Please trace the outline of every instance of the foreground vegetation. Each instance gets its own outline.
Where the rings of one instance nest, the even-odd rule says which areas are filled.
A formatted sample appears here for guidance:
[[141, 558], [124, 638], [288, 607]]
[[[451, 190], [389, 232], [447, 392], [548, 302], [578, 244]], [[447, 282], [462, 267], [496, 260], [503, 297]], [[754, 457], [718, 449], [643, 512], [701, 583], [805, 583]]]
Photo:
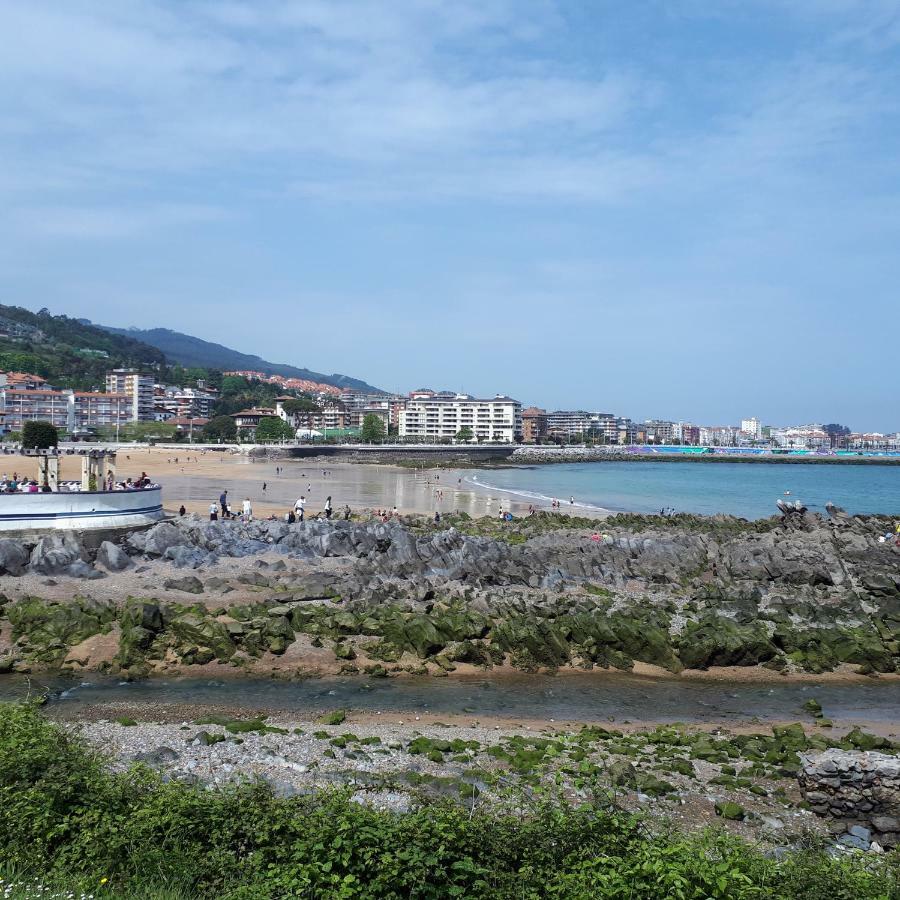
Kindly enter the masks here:
[[470, 812], [448, 803], [424, 805], [409, 814], [386, 813], [351, 802], [346, 792], [279, 799], [265, 785], [249, 784], [218, 790], [165, 781], [144, 766], [116, 774], [68, 733], [44, 719], [34, 705], [0, 705], [0, 858], [5, 866], [0, 881], [15, 883], [5, 896], [34, 897], [34, 878], [51, 892], [57, 888], [101, 897], [360, 898], [824, 898], [831, 900], [888, 900], [899, 895], [897, 857], [834, 859], [815, 849], [800, 850], [777, 862], [739, 840], [715, 831], [694, 837], [650, 831], [647, 824], [598, 802], [572, 808], [520, 796], [508, 810]]

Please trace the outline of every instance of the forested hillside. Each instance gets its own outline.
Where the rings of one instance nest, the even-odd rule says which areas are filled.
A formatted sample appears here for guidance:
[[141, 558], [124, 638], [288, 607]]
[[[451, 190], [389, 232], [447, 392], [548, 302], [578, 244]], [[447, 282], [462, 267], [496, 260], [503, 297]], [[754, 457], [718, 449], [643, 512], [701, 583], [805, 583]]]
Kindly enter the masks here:
[[52, 315], [45, 309], [35, 313], [22, 308], [0, 304], [0, 370], [28, 372], [42, 376], [56, 386], [81, 390], [104, 387], [106, 371], [119, 366], [134, 366], [158, 372], [165, 367], [166, 359], [162, 351], [130, 336], [113, 333], [83, 321], [62, 315]]

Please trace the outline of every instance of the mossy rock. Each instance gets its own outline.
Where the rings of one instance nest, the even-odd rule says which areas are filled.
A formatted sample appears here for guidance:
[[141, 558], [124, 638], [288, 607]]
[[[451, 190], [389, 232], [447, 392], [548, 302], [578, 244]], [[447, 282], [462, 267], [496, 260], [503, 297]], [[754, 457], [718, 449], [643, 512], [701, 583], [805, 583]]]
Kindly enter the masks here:
[[66, 602], [48, 601], [29, 596], [6, 606], [6, 612], [12, 627], [13, 639], [24, 638], [24, 648], [28, 654], [44, 662], [52, 662], [65, 655], [67, 649], [95, 635], [109, 630], [116, 617], [116, 609], [112, 604], [85, 598], [77, 598]]
[[715, 803], [715, 811], [717, 815], [727, 820], [734, 821], [741, 821], [746, 817], [746, 812], [740, 804], [729, 801]]
[[803, 708], [815, 718], [821, 718], [823, 715], [822, 706], [816, 699], [811, 698], [803, 703]]
[[695, 771], [693, 764], [689, 760], [683, 759], [675, 759], [668, 762], [666, 765], [669, 771], [690, 777], [694, 777]]
[[631, 787], [635, 786], [637, 779], [637, 772], [634, 766], [626, 760], [616, 760], [609, 765], [606, 770], [612, 784], [616, 786], [624, 786]]
[[636, 786], [639, 791], [653, 797], [663, 796], [676, 791], [674, 785], [652, 774], [646, 773], [642, 773], [637, 776], [636, 782]]
[[890, 739], [869, 733], [863, 731], [856, 726], [841, 740], [841, 745], [864, 751], [881, 750], [889, 750], [894, 749], [896, 745]]
[[356, 659], [356, 654], [352, 645], [342, 642], [338, 642], [333, 645], [333, 651], [336, 658], [346, 660], [352, 660]]
[[226, 661], [234, 655], [236, 647], [224, 624], [216, 619], [189, 613], [171, 621], [168, 628], [180, 643], [209, 647], [220, 661]]
[[802, 724], [798, 723], [794, 723], [781, 726], [777, 725], [772, 727], [772, 731], [776, 742], [782, 750], [796, 751], [801, 751], [809, 749], [809, 742]]
[[337, 709], [320, 717], [315, 721], [319, 724], [328, 725], [341, 725], [346, 719], [346, 710], [342, 709]]
[[767, 662], [778, 655], [778, 648], [770, 641], [764, 624], [760, 622], [742, 625], [730, 619], [718, 616], [705, 616], [698, 622], [689, 622], [680, 636], [678, 653], [683, 665], [693, 669], [706, 669], [712, 666], [752, 666]]

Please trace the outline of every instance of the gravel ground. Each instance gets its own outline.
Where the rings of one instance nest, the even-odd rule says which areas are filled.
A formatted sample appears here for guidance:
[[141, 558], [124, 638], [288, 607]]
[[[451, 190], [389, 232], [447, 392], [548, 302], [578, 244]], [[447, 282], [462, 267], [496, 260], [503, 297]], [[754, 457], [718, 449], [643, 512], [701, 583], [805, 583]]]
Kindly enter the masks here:
[[[401, 812], [428, 798], [449, 797], [468, 805], [506, 802], [500, 789], [520, 783], [528, 796], [535, 786], [534, 778], [522, 780], [491, 752], [513, 737], [569, 740], [578, 733], [532, 728], [511, 729], [487, 726], [422, 725], [410, 720], [373, 721], [371, 716], [364, 722], [347, 721], [330, 727], [313, 721], [273, 717], [264, 724], [288, 733], [234, 733], [218, 724], [198, 724], [199, 720], [165, 724], [144, 722], [132, 726], [106, 721], [68, 724], [99, 750], [110, 755], [113, 767], [121, 771], [139, 760], [155, 767], [169, 777], [218, 786], [233, 781], [263, 779], [282, 797], [338, 786], [354, 788], [353, 800]], [[827, 832], [825, 824], [797, 805], [801, 796], [793, 778], [778, 786], [787, 789], [783, 797], [763, 796], [708, 783], [721, 772], [719, 766], [695, 759], [693, 776], [658, 770], [658, 762], [648, 748], [628, 757], [611, 754], [602, 744], [587, 758], [609, 769], [615, 762], [630, 762], [643, 772], [656, 772], [676, 787], [674, 792], [657, 798], [626, 787], [616, 789], [616, 802], [623, 808], [673, 822], [682, 830], [692, 830], [717, 822], [744, 836], [774, 844], [794, 843], [808, 831]], [[444, 753], [441, 761], [429, 758], [427, 752], [410, 753], [410, 743], [423, 736], [433, 740], [477, 742], [478, 749]], [[725, 822], [716, 815], [715, 804], [724, 800], [738, 802], [749, 812], [745, 822]], [[562, 793], [572, 803], [593, 797], [592, 790], [571, 777], [564, 777]], [[566, 768], [564, 754], [557, 765], [552, 761], [533, 770], [548, 787], [555, 771]]]

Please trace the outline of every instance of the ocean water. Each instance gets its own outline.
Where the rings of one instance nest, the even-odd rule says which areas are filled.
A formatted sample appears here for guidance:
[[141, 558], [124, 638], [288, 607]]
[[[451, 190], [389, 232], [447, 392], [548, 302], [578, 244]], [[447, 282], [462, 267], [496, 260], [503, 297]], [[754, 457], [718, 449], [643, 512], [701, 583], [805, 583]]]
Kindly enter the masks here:
[[556, 497], [564, 509], [582, 515], [594, 508], [657, 514], [662, 507], [674, 507], [675, 511], [704, 514], [727, 513], [754, 520], [777, 514], [776, 500], [799, 500], [812, 510], [822, 512], [828, 501], [853, 513], [879, 513], [900, 516], [900, 466], [784, 463], [593, 462], [516, 467], [473, 473], [464, 480], [483, 491], [541, 505]]

